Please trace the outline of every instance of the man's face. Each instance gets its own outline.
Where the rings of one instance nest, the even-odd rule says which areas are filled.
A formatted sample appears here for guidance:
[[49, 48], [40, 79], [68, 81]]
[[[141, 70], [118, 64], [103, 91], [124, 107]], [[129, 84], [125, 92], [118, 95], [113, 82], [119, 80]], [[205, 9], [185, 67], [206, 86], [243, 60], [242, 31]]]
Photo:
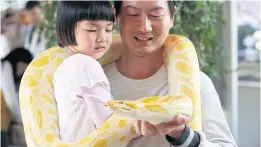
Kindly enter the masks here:
[[173, 19], [170, 15], [170, 13], [167, 1], [157, 0], [153, 1], [122, 1], [121, 11], [117, 19], [118, 21], [119, 28], [123, 43], [124, 43], [125, 47], [129, 52], [139, 56], [144, 56], [148, 55], [161, 48], [168, 35], [169, 30], [173, 24]]
[[26, 13], [27, 17], [26, 15], [28, 22], [29, 23], [34, 25], [35, 24], [40, 20], [41, 20], [42, 15], [42, 11], [41, 8], [36, 7], [28, 10], [26, 10]]

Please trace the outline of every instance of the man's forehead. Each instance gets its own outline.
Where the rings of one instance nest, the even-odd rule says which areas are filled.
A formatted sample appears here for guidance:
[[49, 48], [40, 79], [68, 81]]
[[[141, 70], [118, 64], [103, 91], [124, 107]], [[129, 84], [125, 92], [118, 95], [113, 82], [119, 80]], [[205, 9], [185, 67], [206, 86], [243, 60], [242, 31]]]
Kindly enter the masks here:
[[138, 9], [142, 8], [157, 9], [159, 8], [168, 9], [167, 1], [163, 0], [155, 0], [147, 1], [149, 0], [144, 1], [138, 0], [135, 1], [135, 0], [131, 1], [123, 1], [122, 4], [122, 8], [127, 7], [138, 8]]

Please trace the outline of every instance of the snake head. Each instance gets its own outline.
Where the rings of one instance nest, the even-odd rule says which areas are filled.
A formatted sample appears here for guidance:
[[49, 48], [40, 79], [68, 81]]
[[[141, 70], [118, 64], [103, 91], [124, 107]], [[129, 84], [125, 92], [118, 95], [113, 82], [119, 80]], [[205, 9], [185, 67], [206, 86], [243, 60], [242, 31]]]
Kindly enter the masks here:
[[179, 96], [175, 97], [171, 96], [167, 96], [163, 97], [150, 97], [140, 100], [134, 101], [118, 100], [114, 100], [108, 101], [106, 106], [113, 112], [117, 113], [125, 117], [133, 118], [133, 119], [146, 121], [149, 122], [154, 125], [171, 120], [179, 113], [190, 116], [192, 114], [193, 110], [193, 105], [192, 101], [189, 97], [183, 96]]
[[171, 117], [165, 109], [161, 107], [161, 104], [163, 103], [156, 103], [158, 104], [152, 103], [145, 103], [142, 101], [131, 101], [111, 100], [113, 101], [108, 101], [106, 106], [113, 112], [119, 114], [124, 117], [126, 117], [137, 120], [141, 120], [149, 122], [155, 125], [156, 124], [158, 124], [166, 120], [166, 117], [168, 120], [170, 116]]
[[138, 109], [138, 105], [136, 104], [132, 101], [133, 102], [127, 101], [116, 100], [112, 100], [107, 102], [107, 106], [108, 108], [114, 110], [112, 111], [130, 112]]

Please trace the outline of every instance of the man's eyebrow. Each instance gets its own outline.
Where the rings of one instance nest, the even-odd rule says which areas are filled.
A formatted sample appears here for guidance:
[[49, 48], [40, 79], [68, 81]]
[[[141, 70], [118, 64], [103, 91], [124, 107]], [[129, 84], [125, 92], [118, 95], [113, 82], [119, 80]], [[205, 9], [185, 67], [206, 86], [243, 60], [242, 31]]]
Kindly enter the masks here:
[[[89, 25], [97, 27], [101, 25], [100, 24], [96, 22], [86, 22], [86, 24], [90, 24]], [[111, 22], [110, 22], [106, 24], [106, 26], [110, 26], [114, 24]]]
[[126, 8], [139, 9], [133, 6], [128, 5], [128, 6], [123, 7]]
[[152, 7], [151, 11], [155, 10], [159, 10], [164, 9], [164, 8], [160, 6], [157, 6], [153, 8]]

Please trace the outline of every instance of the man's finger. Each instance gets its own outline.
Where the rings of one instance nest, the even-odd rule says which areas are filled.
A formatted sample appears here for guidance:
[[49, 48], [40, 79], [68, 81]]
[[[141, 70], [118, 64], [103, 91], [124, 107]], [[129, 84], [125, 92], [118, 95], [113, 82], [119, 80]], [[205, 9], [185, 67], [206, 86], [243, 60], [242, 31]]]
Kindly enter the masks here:
[[180, 125], [184, 124], [188, 121], [189, 117], [186, 116], [181, 114], [180, 114], [176, 115], [176, 117], [174, 119], [174, 120], [167, 122], [166, 121], [166, 125]]
[[145, 136], [150, 136], [158, 134], [157, 133], [155, 127], [151, 124], [147, 122], [143, 121], [141, 123], [141, 134]]
[[167, 124], [166, 123], [162, 123], [158, 125], [156, 125], [156, 129], [159, 134], [163, 136], [164, 135], [167, 133], [166, 128]]
[[135, 122], [134, 123], [133, 125], [135, 130], [138, 135], [142, 135], [141, 132], [141, 121], [139, 120]]

